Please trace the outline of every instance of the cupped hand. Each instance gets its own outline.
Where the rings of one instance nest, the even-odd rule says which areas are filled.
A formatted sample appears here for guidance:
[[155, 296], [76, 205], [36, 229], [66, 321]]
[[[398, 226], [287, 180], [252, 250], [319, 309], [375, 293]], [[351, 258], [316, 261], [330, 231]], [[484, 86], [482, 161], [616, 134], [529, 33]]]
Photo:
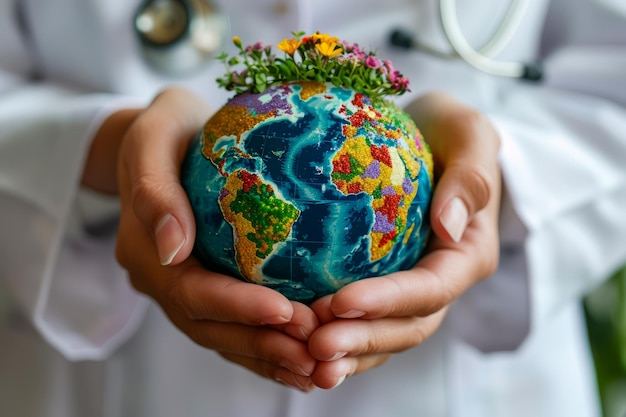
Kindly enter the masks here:
[[180, 183], [179, 172], [189, 143], [201, 128], [209, 115], [207, 105], [194, 94], [182, 89], [169, 89], [160, 94], [145, 110], [140, 113], [126, 131], [119, 150], [118, 177], [121, 211], [117, 248], [117, 257], [121, 265], [127, 268], [133, 287], [155, 299], [172, 322], [198, 344], [218, 352], [224, 357], [261, 375], [303, 390], [312, 389], [310, 377], [317, 363], [307, 350], [308, 337], [318, 326], [318, 319], [310, 308], [288, 300], [278, 292], [206, 270], [191, 254], [195, 237], [195, 225], [191, 207]]
[[346, 286], [334, 294], [316, 301], [312, 306], [322, 324], [309, 338], [309, 351], [319, 362], [312, 376], [313, 383], [322, 388], [332, 388], [340, 384], [346, 377], [382, 364], [393, 354], [418, 345], [435, 333], [445, 316], [448, 305], [471, 286], [492, 274], [497, 266], [499, 256], [498, 221], [501, 187], [501, 179], [497, 156], [500, 142], [497, 134], [485, 116], [442, 93], [431, 93], [420, 98], [407, 108], [429, 143], [433, 152], [438, 180], [431, 206], [431, 224], [434, 231], [425, 255], [412, 269], [380, 277], [361, 280]]

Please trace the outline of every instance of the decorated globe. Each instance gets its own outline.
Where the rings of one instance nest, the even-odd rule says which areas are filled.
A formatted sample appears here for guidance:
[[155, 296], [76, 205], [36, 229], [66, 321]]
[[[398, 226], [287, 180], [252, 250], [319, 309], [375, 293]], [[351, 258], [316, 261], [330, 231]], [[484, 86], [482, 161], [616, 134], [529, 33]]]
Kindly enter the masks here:
[[371, 97], [354, 89], [321, 81], [302, 80], [273, 84], [260, 92], [246, 91], [239, 93], [211, 117], [191, 145], [183, 166], [182, 181], [195, 215], [197, 231], [195, 254], [208, 268], [275, 289], [291, 299], [309, 303], [354, 281], [410, 268], [421, 256], [429, 234], [428, 211], [432, 188], [432, 157], [419, 131], [410, 117], [389, 101]]

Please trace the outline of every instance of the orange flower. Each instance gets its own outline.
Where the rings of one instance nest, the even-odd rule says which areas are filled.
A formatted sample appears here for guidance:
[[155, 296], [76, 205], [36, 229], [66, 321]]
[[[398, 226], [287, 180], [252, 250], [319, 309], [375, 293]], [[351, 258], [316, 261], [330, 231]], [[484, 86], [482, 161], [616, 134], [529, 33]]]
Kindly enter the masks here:
[[279, 49], [292, 56], [295, 53], [302, 43], [301, 41], [295, 38], [289, 39], [284, 38], [277, 46], [278, 48]]
[[335, 42], [322, 42], [320, 43], [315, 45], [316, 49], [324, 56], [329, 57], [333, 57], [341, 53], [342, 52], [342, 48], [338, 46], [339, 45]]
[[323, 34], [318, 32], [312, 35], [312, 37], [314, 42], [315, 42], [319, 41], [323, 43], [335, 43], [339, 41], [339, 37], [333, 37], [328, 34]]

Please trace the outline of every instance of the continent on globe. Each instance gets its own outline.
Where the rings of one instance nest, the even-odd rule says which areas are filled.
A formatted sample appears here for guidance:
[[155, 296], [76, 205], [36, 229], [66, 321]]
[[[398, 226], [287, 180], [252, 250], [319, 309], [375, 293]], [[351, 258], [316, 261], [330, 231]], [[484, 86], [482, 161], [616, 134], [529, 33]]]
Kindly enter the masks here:
[[245, 170], [238, 170], [228, 175], [227, 181], [219, 196], [219, 205], [227, 222], [233, 227], [235, 238], [235, 245], [236, 261], [243, 276], [249, 280], [253, 280], [256, 275], [255, 268], [260, 265], [273, 251], [276, 243], [285, 241], [290, 233], [292, 224], [299, 217], [299, 211], [295, 206], [276, 196], [272, 186], [262, 182], [258, 175], [250, 173]]
[[371, 104], [364, 104], [362, 95], [357, 94], [351, 103], [357, 107], [357, 112], [350, 111], [344, 104], [339, 112], [347, 115], [348, 124], [342, 126], [346, 141], [333, 159], [333, 169], [331, 177], [337, 188], [345, 194], [355, 194], [364, 192], [373, 197], [372, 206], [376, 219], [370, 232], [372, 243], [370, 253], [371, 260], [378, 260], [388, 254], [407, 226], [408, 209], [417, 192], [421, 164], [412, 156], [420, 154], [421, 141], [407, 141], [407, 147], [390, 146], [386, 144], [376, 145], [377, 137], [381, 135], [387, 138], [397, 140], [401, 138], [402, 132], [397, 123], [400, 115], [396, 115], [396, 121], [390, 113], [386, 117]]

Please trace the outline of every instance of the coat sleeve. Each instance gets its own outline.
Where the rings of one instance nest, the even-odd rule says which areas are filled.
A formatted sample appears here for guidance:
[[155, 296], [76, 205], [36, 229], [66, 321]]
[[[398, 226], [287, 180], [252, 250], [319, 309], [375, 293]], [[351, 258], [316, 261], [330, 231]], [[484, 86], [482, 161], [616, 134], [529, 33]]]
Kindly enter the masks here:
[[[81, 212], [86, 208], [84, 195], [78, 200], [80, 177], [90, 139], [107, 116], [119, 108], [140, 103], [137, 99], [105, 94], [91, 94], [40, 81], [32, 82], [33, 64], [27, 42], [20, 30], [14, 1], [0, 0], [0, 289], [7, 292], [9, 303], [24, 315], [47, 341], [70, 360], [99, 359], [106, 356], [131, 335], [138, 324], [146, 307], [146, 301], [132, 290], [114, 256], [114, 234], [92, 228], [84, 231]], [[108, 212], [115, 213], [115, 204], [96, 201], [95, 206], [114, 205]], [[94, 198], [89, 198], [88, 206], [94, 206]]]
[[505, 187], [501, 216], [501, 263], [494, 276], [472, 288], [454, 307], [451, 322], [462, 337], [483, 351], [509, 350], [517, 348], [532, 330], [539, 329], [566, 305], [579, 301], [582, 296], [607, 278], [626, 262], [626, 70], [626, 7], [620, 3], [603, 0], [566, 2], [557, 0], [553, 2], [545, 27], [544, 52], [545, 81], [540, 86], [510, 85], [501, 91], [497, 104], [488, 111], [501, 136], [502, 146], [500, 157]]

